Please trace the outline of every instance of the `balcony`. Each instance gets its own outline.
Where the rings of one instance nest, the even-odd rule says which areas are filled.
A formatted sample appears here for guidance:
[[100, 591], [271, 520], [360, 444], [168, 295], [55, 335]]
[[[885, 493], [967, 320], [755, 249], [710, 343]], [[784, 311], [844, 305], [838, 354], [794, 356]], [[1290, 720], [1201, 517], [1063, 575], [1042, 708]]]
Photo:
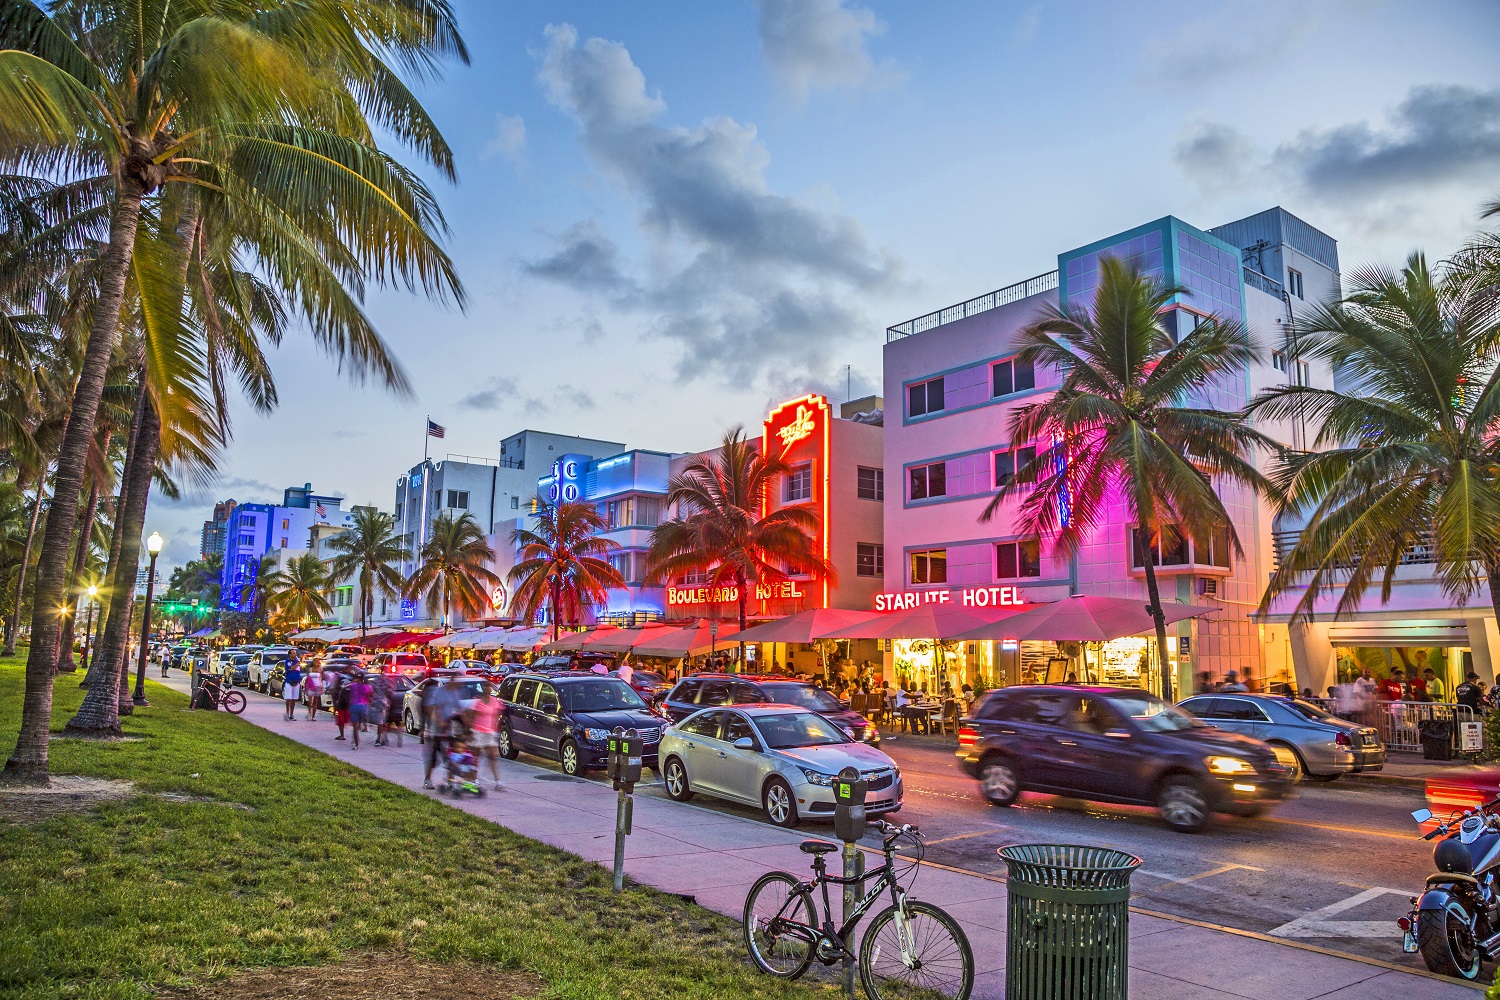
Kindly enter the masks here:
[[887, 328], [887, 343], [964, 318], [997, 308], [1058, 287], [1059, 272], [1054, 270], [977, 297], [915, 318]]
[[[1420, 565], [1430, 565], [1437, 562], [1437, 550], [1434, 533], [1429, 531], [1421, 533], [1419, 540], [1402, 555], [1398, 563], [1399, 566]], [[1273, 551], [1273, 569], [1279, 569], [1283, 561], [1300, 539], [1301, 529], [1292, 529], [1272, 533]], [[1335, 568], [1346, 569], [1352, 565], [1352, 560], [1343, 560], [1335, 564]]]

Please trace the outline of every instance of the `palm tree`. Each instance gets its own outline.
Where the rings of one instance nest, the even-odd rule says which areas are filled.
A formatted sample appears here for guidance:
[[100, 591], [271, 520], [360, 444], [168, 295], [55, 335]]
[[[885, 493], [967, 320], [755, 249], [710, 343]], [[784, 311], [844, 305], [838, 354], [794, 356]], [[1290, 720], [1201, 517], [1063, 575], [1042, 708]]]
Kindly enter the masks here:
[[330, 584], [327, 568], [315, 554], [308, 552], [290, 561], [286, 569], [267, 574], [263, 579], [268, 609], [284, 620], [295, 624], [315, 620], [322, 620], [333, 613], [332, 606], [324, 595]]
[[747, 587], [758, 582], [782, 582], [799, 573], [830, 580], [834, 571], [817, 550], [818, 514], [809, 506], [786, 506], [765, 512], [779, 478], [792, 470], [780, 456], [764, 455], [738, 426], [725, 433], [720, 449], [692, 462], [669, 480], [666, 504], [678, 513], [653, 529], [648, 555], [647, 582], [669, 584], [689, 574], [706, 574], [713, 587], [735, 587], [738, 592], [738, 622], [741, 630], [747, 626]]
[[1371, 583], [1380, 580], [1382, 600], [1388, 600], [1401, 558], [1418, 545], [1430, 546], [1444, 591], [1461, 605], [1486, 585], [1491, 605], [1500, 608], [1500, 366], [1500, 339], [1492, 290], [1468, 267], [1431, 268], [1421, 253], [1413, 253], [1400, 272], [1373, 266], [1352, 273], [1353, 289], [1343, 300], [1314, 311], [1299, 324], [1299, 355], [1330, 361], [1339, 377], [1335, 390], [1289, 384], [1263, 393], [1251, 403], [1252, 411], [1274, 418], [1295, 416], [1319, 426], [1312, 452], [1289, 455], [1279, 473], [1286, 492], [1282, 511], [1305, 521], [1299, 539], [1271, 577], [1264, 603], [1294, 587], [1305, 587], [1293, 617], [1310, 617], [1318, 595], [1342, 586], [1338, 614], [1354, 609]]
[[[93, 187], [108, 213], [108, 240], [97, 267], [95, 306], [53, 478], [55, 516], [48, 518], [38, 566], [21, 731], [5, 771], [12, 780], [46, 782], [47, 735], [57, 634], [53, 610], [61, 595], [85, 464], [108, 367], [117, 344], [128, 276], [137, 268], [136, 237], [165, 185], [194, 185], [223, 195], [234, 231], [284, 296], [315, 315], [314, 337], [353, 363], [370, 356], [371, 338], [358, 298], [365, 282], [394, 283], [463, 300], [452, 266], [433, 238], [442, 221], [423, 182], [376, 147], [373, 127], [382, 127], [450, 175], [453, 161], [435, 126], [384, 58], [418, 74], [431, 72], [442, 55], [467, 58], [447, 3], [422, 0], [341, 0], [312, 4], [204, 8], [201, 4], [104, 5], [6, 0], [0, 23], [0, 169], [41, 172]], [[153, 294], [151, 304], [170, 320], [172, 304]]]
[[444, 629], [449, 625], [449, 606], [454, 603], [467, 620], [479, 617], [489, 602], [489, 594], [501, 579], [488, 568], [496, 559], [483, 530], [470, 512], [466, 511], [456, 518], [445, 510], [433, 522], [429, 539], [417, 555], [418, 563], [406, 584], [405, 597], [414, 600], [426, 594], [429, 609], [440, 609]]
[[1010, 498], [1021, 497], [1009, 523], [1018, 534], [1051, 539], [1058, 554], [1071, 559], [1090, 536], [1107, 523], [1114, 507], [1121, 502], [1140, 546], [1151, 615], [1155, 622], [1163, 697], [1173, 697], [1164, 617], [1152, 552], [1164, 530], [1191, 531], [1197, 538], [1224, 531], [1236, 553], [1242, 551], [1235, 527], [1211, 481], [1215, 478], [1270, 493], [1275, 491], [1253, 463], [1255, 448], [1277, 449], [1276, 444], [1249, 426], [1244, 414], [1194, 404], [1209, 388], [1244, 370], [1254, 355], [1243, 325], [1215, 317], [1203, 317], [1195, 330], [1177, 342], [1163, 324], [1163, 312], [1185, 288], [1168, 286], [1111, 257], [1101, 258], [1101, 279], [1092, 303], [1053, 307], [1020, 332], [1020, 360], [1058, 372], [1062, 382], [1046, 401], [1021, 407], [1013, 416], [1011, 439], [1038, 443], [1034, 459], [1007, 476], [980, 518], [990, 521]]
[[374, 612], [376, 590], [394, 597], [402, 591], [404, 583], [397, 566], [410, 557], [404, 541], [393, 533], [395, 522], [392, 515], [367, 507], [354, 507], [351, 526], [328, 540], [328, 546], [338, 553], [329, 563], [328, 578], [333, 584], [357, 576], [360, 598], [361, 639], [365, 638], [370, 618]]
[[553, 639], [557, 640], [563, 620], [580, 625], [586, 611], [605, 603], [610, 589], [626, 586], [624, 578], [608, 561], [608, 554], [620, 546], [600, 536], [609, 526], [599, 509], [590, 503], [562, 501], [554, 504], [539, 497], [534, 504], [536, 529], [514, 528], [510, 540], [517, 549], [517, 562], [508, 575], [513, 588], [513, 605], [522, 619], [532, 621], [543, 606], [549, 608]]

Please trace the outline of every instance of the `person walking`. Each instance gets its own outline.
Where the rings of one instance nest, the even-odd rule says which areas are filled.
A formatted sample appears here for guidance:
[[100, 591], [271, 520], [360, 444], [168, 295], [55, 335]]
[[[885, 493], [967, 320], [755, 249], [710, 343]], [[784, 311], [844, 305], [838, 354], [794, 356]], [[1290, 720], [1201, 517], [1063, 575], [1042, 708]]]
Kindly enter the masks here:
[[442, 758], [447, 745], [453, 720], [462, 714], [463, 706], [454, 678], [450, 677], [442, 681], [431, 685], [423, 702], [424, 712], [423, 730], [427, 749], [424, 772], [423, 789], [432, 789], [431, 776], [433, 769]]
[[390, 677], [383, 671], [378, 671], [370, 680], [370, 686], [372, 690], [368, 713], [370, 719], [376, 726], [375, 746], [382, 747], [387, 746], [387, 719], [392, 692]]
[[353, 749], [360, 749], [360, 734], [363, 730], [368, 719], [373, 693], [373, 689], [363, 672], [355, 675], [353, 682], [348, 685], [349, 722], [353, 733]]
[[385, 724], [386, 732], [384, 745], [388, 746], [390, 733], [395, 732], [398, 748], [402, 747], [404, 739], [404, 722], [403, 718], [404, 702], [404, 695], [393, 686], [389, 692], [386, 707]]
[[302, 673], [293, 661], [289, 660], [285, 671], [282, 689], [285, 711], [284, 717], [286, 721], [295, 721], [295, 709], [300, 698], [303, 679]]
[[503, 710], [503, 704], [498, 698], [493, 684], [487, 683], [483, 686], [481, 695], [470, 708], [472, 720], [470, 726], [471, 732], [470, 745], [477, 754], [488, 759], [494, 780], [494, 789], [498, 791], [503, 787], [500, 778], [498, 744], [499, 721]]
[[1231, 670], [1226, 673], [1226, 682], [1220, 689], [1221, 692], [1248, 692], [1247, 686], [1239, 681], [1237, 671]]
[[305, 674], [303, 683], [304, 699], [307, 709], [307, 721], [315, 721], [316, 716], [319, 709], [322, 690], [322, 672], [310, 666]]
[[350, 718], [349, 683], [348, 677], [342, 671], [333, 671], [330, 689], [334, 720], [338, 729], [337, 741], [346, 739], [345, 730]]

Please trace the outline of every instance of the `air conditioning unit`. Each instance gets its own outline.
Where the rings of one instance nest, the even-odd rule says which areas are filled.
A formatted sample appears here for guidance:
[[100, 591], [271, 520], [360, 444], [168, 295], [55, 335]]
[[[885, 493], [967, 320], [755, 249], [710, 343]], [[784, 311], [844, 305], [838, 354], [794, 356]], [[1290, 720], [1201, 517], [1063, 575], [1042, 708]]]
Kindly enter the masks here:
[[1197, 593], [1201, 596], [1216, 596], [1218, 588], [1218, 579], [1209, 577], [1199, 577], [1197, 581]]

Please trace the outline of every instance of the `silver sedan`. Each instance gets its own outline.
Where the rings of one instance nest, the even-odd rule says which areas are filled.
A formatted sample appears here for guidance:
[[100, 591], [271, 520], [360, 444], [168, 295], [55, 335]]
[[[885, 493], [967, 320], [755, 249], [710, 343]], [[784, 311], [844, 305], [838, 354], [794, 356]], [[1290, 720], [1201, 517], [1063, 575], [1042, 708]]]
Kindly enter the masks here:
[[803, 818], [832, 818], [834, 811], [833, 779], [844, 767], [855, 767], [867, 783], [866, 812], [870, 818], [901, 809], [904, 789], [897, 764], [882, 751], [852, 739], [842, 727], [821, 715], [793, 705], [764, 704], [701, 710], [666, 730], [659, 750], [663, 777], [670, 798], [683, 802], [700, 793], [759, 807], [778, 826], [793, 827]]
[[1383, 770], [1387, 750], [1374, 729], [1335, 717], [1312, 703], [1280, 696], [1228, 692], [1194, 696], [1181, 702], [1179, 707], [1213, 726], [1268, 742], [1280, 762], [1293, 769], [1295, 779], [1333, 780], [1346, 773]]

